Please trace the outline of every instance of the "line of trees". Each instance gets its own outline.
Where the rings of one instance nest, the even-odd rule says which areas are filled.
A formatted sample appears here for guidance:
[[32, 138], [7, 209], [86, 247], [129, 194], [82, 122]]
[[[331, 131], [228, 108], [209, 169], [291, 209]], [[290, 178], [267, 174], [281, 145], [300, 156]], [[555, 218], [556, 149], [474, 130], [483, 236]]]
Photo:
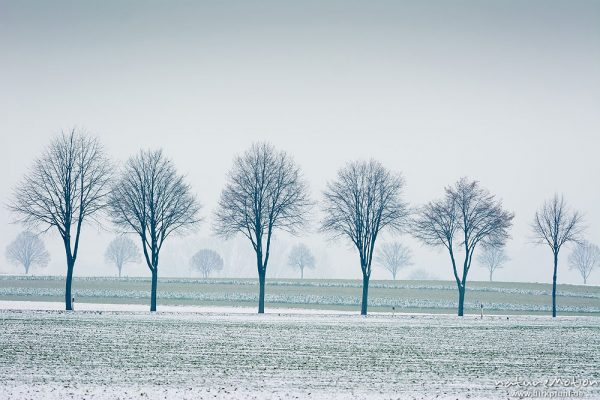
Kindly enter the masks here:
[[[63, 241], [66, 257], [65, 308], [72, 310], [72, 277], [80, 246], [82, 227], [89, 222], [99, 222], [100, 215], [106, 215], [120, 234], [135, 234], [151, 276], [151, 311], [156, 311], [156, 303], [160, 253], [168, 237], [193, 231], [202, 220], [200, 214], [201, 206], [185, 179], [161, 150], [140, 152], [132, 157], [118, 170], [113, 167], [97, 139], [74, 129], [54, 138], [23, 179], [15, 188], [10, 206], [18, 221], [33, 230], [57, 232]], [[501, 200], [475, 181], [464, 178], [445, 188], [442, 197], [412, 210], [404, 199], [405, 182], [401, 174], [387, 169], [376, 160], [348, 162], [328, 184], [322, 196], [320, 230], [333, 239], [342, 238], [354, 246], [363, 279], [361, 314], [367, 315], [369, 282], [374, 261], [391, 272], [394, 280], [399, 269], [411, 263], [410, 251], [398, 242], [384, 243], [379, 249], [377, 240], [383, 232], [412, 235], [427, 245], [447, 249], [458, 292], [458, 315], [462, 317], [469, 273], [475, 253], [491, 274], [507, 260], [504, 249], [515, 214], [504, 209]], [[315, 205], [311, 200], [309, 190], [300, 168], [291, 156], [267, 143], [255, 143], [245, 152], [235, 157], [215, 212], [212, 228], [215, 234], [226, 239], [241, 235], [247, 239], [255, 253], [259, 290], [258, 313], [264, 313], [267, 270], [275, 233], [281, 231], [296, 235], [306, 229], [309, 216]], [[559, 253], [563, 245], [572, 242], [578, 245], [569, 260], [571, 268], [578, 269], [585, 280], [600, 261], [600, 249], [583, 241], [582, 214], [570, 210], [562, 197], [556, 195], [536, 212], [532, 228], [536, 242], [548, 245], [553, 253], [553, 316], [556, 316], [556, 285]], [[140, 261], [140, 252], [130, 239], [119, 235], [106, 251], [106, 259], [117, 266], [119, 274], [126, 263]], [[32, 264], [47, 265], [47, 254], [36, 235], [28, 234], [29, 248], [35, 248], [35, 256], [19, 256], [22, 245], [11, 244], [7, 253], [9, 259], [23, 264], [27, 272]], [[189, 263], [205, 277], [224, 266], [221, 257], [212, 250], [204, 249], [197, 252]], [[288, 264], [299, 269], [302, 278], [305, 268], [314, 268], [314, 258], [306, 246], [297, 245], [289, 255]]]

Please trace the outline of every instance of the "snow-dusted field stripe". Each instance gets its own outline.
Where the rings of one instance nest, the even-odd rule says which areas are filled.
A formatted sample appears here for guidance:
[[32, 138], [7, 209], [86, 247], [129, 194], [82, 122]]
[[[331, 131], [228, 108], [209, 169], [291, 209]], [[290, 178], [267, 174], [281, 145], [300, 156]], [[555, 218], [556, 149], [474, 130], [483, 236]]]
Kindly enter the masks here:
[[[377, 398], [507, 398], [510, 389], [498, 387], [497, 381], [521, 379], [536, 380], [570, 377], [600, 379], [600, 319], [592, 317], [562, 317], [556, 318], [523, 316], [474, 318], [433, 315], [373, 315], [366, 318], [347, 314], [269, 314], [261, 316], [241, 312], [229, 313], [160, 312], [154, 315], [145, 312], [79, 311], [72, 313], [53, 311], [1, 310], [0, 315], [0, 397], [13, 398], [191, 398], [292, 398], [296, 396], [327, 399], [371, 396]], [[583, 388], [588, 399], [600, 397], [600, 387]]]

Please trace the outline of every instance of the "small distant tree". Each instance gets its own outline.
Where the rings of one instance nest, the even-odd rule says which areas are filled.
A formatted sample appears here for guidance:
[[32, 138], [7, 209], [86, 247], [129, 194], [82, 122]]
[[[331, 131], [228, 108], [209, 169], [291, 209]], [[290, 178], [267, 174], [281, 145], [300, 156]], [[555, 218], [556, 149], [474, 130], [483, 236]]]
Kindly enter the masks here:
[[111, 191], [108, 204], [111, 217], [114, 224], [125, 232], [134, 232], [140, 237], [144, 257], [152, 276], [151, 287], [151, 299], [150, 312], [156, 311], [156, 302], [159, 258], [160, 252], [167, 238], [176, 232], [182, 232], [194, 227], [200, 221], [199, 214], [200, 206], [183, 176], [178, 174], [172, 162], [164, 156], [161, 150], [155, 151], [143, 151], [128, 160], [118, 180]]
[[292, 249], [288, 257], [288, 265], [299, 270], [301, 275], [301, 279], [303, 279], [304, 268], [315, 269], [315, 258], [310, 250], [306, 245], [302, 244], [296, 244]]
[[556, 290], [558, 259], [560, 251], [563, 245], [570, 242], [577, 243], [581, 241], [581, 237], [583, 230], [583, 217], [579, 212], [570, 210], [567, 205], [563, 196], [555, 194], [553, 198], [544, 202], [541, 208], [536, 211], [532, 227], [534, 238], [538, 244], [545, 244], [549, 246], [553, 254], [553, 279], [552, 302], [552, 316], [556, 318]]
[[593, 269], [597, 269], [600, 264], [600, 248], [596, 245], [587, 241], [583, 241], [577, 244], [575, 248], [569, 257], [570, 268], [579, 271], [585, 285], [587, 281]]
[[135, 243], [127, 236], [119, 236], [111, 241], [105, 252], [105, 260], [110, 263], [114, 264], [118, 270], [118, 276], [121, 277], [123, 266], [128, 263], [139, 263], [141, 260], [141, 255]]
[[383, 243], [380, 250], [376, 256], [376, 263], [387, 270], [392, 274], [393, 280], [396, 280], [397, 273], [404, 267], [412, 264], [412, 254], [409, 248], [398, 242]]
[[[443, 246], [448, 250], [459, 294], [458, 307], [458, 316], [464, 316], [464, 303], [468, 273], [471, 267], [473, 256], [478, 246], [503, 246], [509, 238], [509, 230], [515, 215], [504, 210], [501, 201], [480, 186], [479, 182], [462, 178], [455, 185], [445, 188], [445, 195], [442, 199], [430, 202], [423, 207], [413, 222], [413, 234], [427, 245], [434, 246]], [[462, 249], [464, 258], [460, 267], [457, 260], [457, 254]]]
[[190, 261], [191, 267], [196, 270], [200, 272], [205, 279], [208, 278], [211, 273], [222, 270], [224, 263], [222, 258], [216, 251], [209, 249], [201, 249], [194, 255]]
[[404, 182], [401, 176], [388, 170], [376, 160], [351, 162], [338, 171], [337, 179], [329, 183], [324, 194], [324, 217], [321, 227], [322, 231], [330, 233], [332, 237], [345, 237], [355, 246], [358, 252], [363, 279], [361, 315], [367, 314], [369, 280], [371, 275], [371, 268], [376, 241], [381, 231], [388, 229], [392, 231], [400, 231], [405, 225], [409, 213], [407, 204], [401, 198]]
[[53, 139], [42, 155], [37, 159], [24, 179], [14, 190], [14, 197], [9, 209], [18, 216], [18, 221], [29, 227], [39, 227], [45, 231], [56, 229], [60, 236], [64, 245], [67, 268], [65, 290], [65, 310], [72, 310], [72, 281], [74, 268], [79, 252], [82, 227], [86, 221], [92, 220], [106, 207], [106, 200], [110, 185], [111, 166], [98, 140], [74, 129], [68, 133], [64, 133]]
[[509, 257], [507, 256], [503, 247], [495, 246], [484, 246], [482, 253], [478, 255], [478, 260], [482, 267], [485, 268], [489, 271], [489, 281], [492, 282], [493, 280], [493, 273], [498, 269], [502, 268], [505, 263], [509, 261]]
[[50, 258], [43, 242], [38, 236], [28, 231], [24, 231], [17, 236], [15, 240], [9, 244], [6, 250], [6, 257], [9, 262], [16, 265], [22, 265], [25, 270], [25, 274], [28, 274], [30, 268], [35, 265], [42, 267], [46, 267], [49, 262]]
[[256, 255], [256, 262], [259, 281], [259, 293], [258, 314], [264, 313], [264, 305], [266, 274], [271, 248], [273, 233], [278, 230], [294, 234], [304, 225], [306, 216], [310, 208], [308, 187], [302, 176], [299, 168], [291, 157], [286, 153], [275, 149], [272, 145], [265, 143], [255, 143], [243, 154], [235, 158], [233, 166], [229, 173], [227, 184], [221, 194], [215, 218], [214, 230], [219, 236], [230, 238], [240, 233], [250, 241]]

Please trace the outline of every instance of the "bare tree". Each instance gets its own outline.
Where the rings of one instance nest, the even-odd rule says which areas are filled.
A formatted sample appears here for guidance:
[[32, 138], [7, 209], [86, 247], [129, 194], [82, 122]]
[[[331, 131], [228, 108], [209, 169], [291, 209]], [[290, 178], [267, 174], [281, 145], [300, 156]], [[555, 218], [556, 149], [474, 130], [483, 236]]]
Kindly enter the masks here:
[[22, 265], [25, 270], [25, 274], [28, 274], [30, 267], [36, 265], [44, 267], [49, 263], [50, 257], [42, 240], [36, 235], [28, 231], [24, 231], [19, 234], [14, 241], [7, 246], [6, 253], [6, 257], [9, 262], [18, 265]]
[[375, 262], [387, 270], [392, 274], [393, 280], [396, 280], [397, 273], [404, 267], [412, 264], [412, 254], [409, 248], [398, 242], [383, 243], [380, 250], [376, 255]]
[[310, 208], [308, 189], [299, 168], [290, 156], [266, 143], [255, 143], [243, 154], [235, 158], [233, 166], [228, 175], [228, 181], [221, 195], [215, 218], [214, 230], [219, 236], [230, 238], [240, 233], [249, 239], [255, 252], [259, 282], [259, 296], [258, 313], [264, 313], [264, 301], [266, 274], [271, 248], [272, 235], [277, 230], [286, 231], [293, 234], [301, 227]]
[[506, 254], [503, 246], [484, 246], [483, 251], [477, 258], [482, 267], [486, 268], [489, 272], [489, 281], [492, 282], [493, 280], [493, 273], [498, 269], [502, 268], [505, 263], [510, 260]]
[[[470, 269], [473, 256], [478, 245], [489, 246], [503, 246], [509, 238], [509, 230], [515, 215], [502, 209], [502, 202], [498, 200], [485, 189], [480, 187], [479, 183], [462, 178], [453, 186], [445, 188], [445, 196], [440, 200], [433, 201], [425, 205], [413, 222], [413, 235], [429, 246], [444, 246], [449, 252], [455, 279], [459, 291], [458, 316], [464, 316], [464, 300], [468, 273]], [[462, 249], [464, 257], [460, 274], [457, 260], [457, 253]]]
[[172, 162], [163, 155], [162, 150], [156, 151], [142, 151], [136, 156], [129, 159], [122, 172], [121, 176], [113, 187], [109, 199], [109, 209], [113, 223], [125, 232], [132, 231], [138, 235], [141, 241], [144, 257], [152, 276], [151, 291], [151, 302], [150, 311], [156, 311], [156, 302], [159, 256], [161, 250], [167, 238], [176, 231], [182, 232], [192, 228], [200, 221], [199, 214], [200, 206], [196, 199], [191, 192], [190, 186], [185, 183], [183, 176], [178, 174]]
[[141, 260], [141, 255], [138, 248], [130, 238], [126, 236], [118, 236], [110, 242], [105, 253], [105, 260], [110, 263], [114, 264], [118, 270], [118, 276], [121, 277], [123, 266], [128, 263], [139, 263]]
[[218, 271], [222, 270], [224, 263], [222, 258], [216, 251], [209, 249], [201, 249], [193, 256], [190, 262], [192, 268], [199, 271], [205, 279], [208, 278], [211, 272]]
[[24, 179], [14, 190], [14, 198], [9, 208], [18, 216], [18, 221], [30, 227], [39, 227], [45, 231], [55, 228], [61, 236], [66, 254], [67, 270], [65, 294], [65, 305], [67, 310], [72, 310], [72, 297], [71, 292], [73, 272], [79, 249], [81, 229], [85, 221], [93, 218], [104, 206], [109, 187], [111, 165], [105, 155], [102, 147], [97, 140], [73, 129], [68, 133], [63, 133], [52, 141], [41, 157], [37, 159]]
[[569, 258], [570, 269], [574, 269], [578, 271], [582, 277], [584, 284], [587, 284], [587, 280], [592, 270], [597, 268], [600, 264], [600, 248], [596, 245], [587, 241], [583, 241], [578, 244], [570, 255]]
[[309, 248], [304, 244], [296, 244], [292, 249], [289, 254], [288, 259], [288, 265], [292, 267], [300, 270], [301, 277], [299, 278], [303, 279], [304, 269], [306, 268], [311, 269], [315, 269], [315, 258]]
[[409, 213], [407, 205], [401, 198], [404, 182], [401, 175], [393, 173], [382, 166], [378, 161], [371, 160], [367, 162], [361, 161], [350, 162], [338, 172], [336, 181], [328, 183], [324, 196], [324, 217], [321, 227], [322, 231], [330, 233], [334, 237], [345, 237], [351, 241], [358, 251], [363, 280], [361, 315], [367, 315], [368, 293], [368, 288], [372, 262], [376, 240], [380, 232], [385, 229], [400, 231], [404, 226]]
[[580, 242], [583, 229], [583, 218], [581, 214], [575, 211], [571, 211], [567, 206], [563, 196], [555, 194], [552, 199], [545, 201], [541, 208], [536, 211], [532, 225], [535, 240], [537, 244], [545, 244], [549, 246], [553, 253], [554, 266], [553, 271], [552, 312], [552, 316], [556, 318], [556, 290], [558, 259], [559, 253], [563, 245], [570, 242]]

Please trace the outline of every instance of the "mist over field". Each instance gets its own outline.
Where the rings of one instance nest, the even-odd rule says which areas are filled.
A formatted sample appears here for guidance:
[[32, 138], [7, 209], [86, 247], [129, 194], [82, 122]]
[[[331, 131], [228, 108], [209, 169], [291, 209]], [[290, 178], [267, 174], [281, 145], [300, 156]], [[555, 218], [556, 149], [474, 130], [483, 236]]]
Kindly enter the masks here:
[[[320, 202], [325, 185], [348, 160], [374, 158], [406, 179], [405, 198], [412, 207], [442, 196], [444, 187], [465, 176], [478, 180], [516, 214], [507, 251], [510, 261], [494, 275], [497, 281], [551, 282], [552, 256], [545, 247], [533, 245], [530, 226], [537, 208], [556, 192], [564, 194], [570, 206], [584, 214], [588, 241], [600, 243], [600, 191], [597, 186], [600, 89], [600, 5], [596, 2], [535, 1], [471, 2], [270, 2], [41, 2], [1, 1], [0, 6], [0, 48], [3, 72], [0, 76], [0, 159], [4, 168], [0, 180], [0, 197], [5, 205], [19, 181], [53, 136], [76, 126], [99, 138], [110, 158], [119, 165], [141, 149], [163, 149], [190, 184], [201, 205], [202, 223], [194, 234], [168, 241], [161, 256], [161, 276], [189, 276], [189, 258], [202, 247], [221, 251], [225, 262], [217, 277], [256, 277], [252, 248], [241, 238], [225, 241], [213, 236], [214, 212], [233, 158], [257, 141], [267, 141], [290, 154], [302, 170], [313, 200]], [[297, 242], [307, 243], [315, 253], [317, 268], [306, 272], [309, 278], [361, 278], [355, 250], [344, 241], [331, 241], [317, 230], [322, 214], [318, 205], [311, 214], [311, 226], [297, 237], [277, 232], [268, 277], [278, 278], [296, 277], [298, 272], [287, 266], [287, 254]], [[84, 226], [75, 276], [117, 275], [116, 268], [104, 262], [104, 251], [114, 236], [114, 226], [104, 217], [101, 226]], [[401, 271], [398, 278], [407, 279], [413, 270], [426, 270], [434, 279], [454, 279], [446, 252], [422, 246], [408, 234], [398, 238], [413, 251], [413, 265]], [[64, 251], [57, 235], [51, 231], [42, 236], [52, 257], [48, 267], [30, 271], [34, 274], [65, 274]], [[21, 230], [5, 206], [0, 209], [0, 243], [5, 248]], [[578, 272], [567, 269], [568, 247], [560, 255], [559, 283], [580, 283]], [[128, 264], [123, 272], [129, 276], [150, 276], [145, 264]], [[475, 265], [469, 275], [471, 280], [487, 280], [487, 271]], [[0, 273], [17, 274], [21, 269], [0, 261]], [[375, 266], [372, 279], [389, 279], [389, 272]], [[600, 284], [600, 274], [592, 273], [588, 284]]]
[[55, 0], [0, 0], [0, 399], [147, 399], [336, 399], [445, 399], [600, 398], [600, 0], [197, 0]]

